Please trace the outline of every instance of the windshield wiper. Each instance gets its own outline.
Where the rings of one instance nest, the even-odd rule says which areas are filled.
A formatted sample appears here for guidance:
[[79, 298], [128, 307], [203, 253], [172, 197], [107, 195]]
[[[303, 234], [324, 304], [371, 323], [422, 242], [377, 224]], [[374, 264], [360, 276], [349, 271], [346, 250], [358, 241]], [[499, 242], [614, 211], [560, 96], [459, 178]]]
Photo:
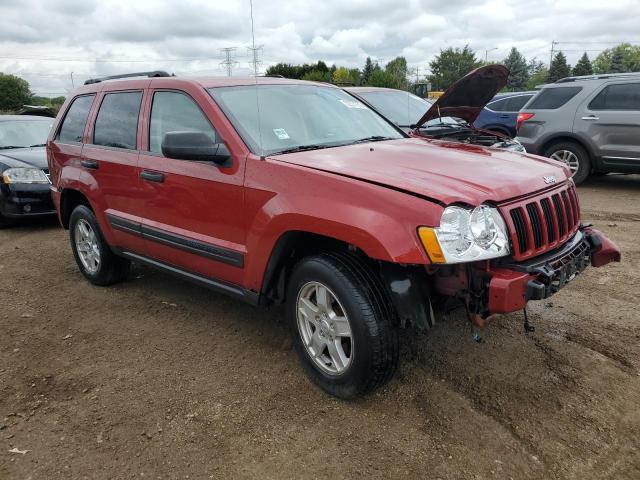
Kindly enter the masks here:
[[381, 136], [379, 136], [375, 135], [377, 136], [372, 136], [363, 138], [350, 142], [345, 145], [349, 145], [363, 143], [378, 141], [391, 140], [395, 139], [391, 137]]
[[311, 145], [301, 145], [278, 151], [272, 153], [271, 155], [276, 155], [283, 154], [292, 153], [311, 150], [314, 150], [328, 148], [332, 145], [329, 145], [309, 144]]
[[20, 146], [8, 145], [6, 146], [0, 146], [0, 149], [12, 149], [27, 148], [24, 146]]
[[33, 144], [35, 145], [30, 145], [30, 148], [39, 147], [44, 147], [47, 145], [45, 144]]

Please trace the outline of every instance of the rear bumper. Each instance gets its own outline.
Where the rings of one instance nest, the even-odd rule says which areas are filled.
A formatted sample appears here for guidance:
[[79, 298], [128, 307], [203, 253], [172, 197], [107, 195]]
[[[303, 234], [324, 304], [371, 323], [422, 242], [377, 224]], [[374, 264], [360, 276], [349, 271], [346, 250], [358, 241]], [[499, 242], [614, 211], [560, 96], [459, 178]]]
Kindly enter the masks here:
[[598, 230], [587, 227], [579, 230], [574, 237], [559, 249], [526, 262], [516, 263], [504, 263], [493, 266], [489, 272], [487, 307], [488, 314], [513, 312], [524, 309], [528, 301], [548, 298], [561, 289], [589, 266], [599, 267], [612, 262], [619, 262], [621, 257], [619, 248]]
[[49, 184], [0, 184], [0, 215], [9, 218], [24, 218], [53, 215], [56, 213], [51, 196]]

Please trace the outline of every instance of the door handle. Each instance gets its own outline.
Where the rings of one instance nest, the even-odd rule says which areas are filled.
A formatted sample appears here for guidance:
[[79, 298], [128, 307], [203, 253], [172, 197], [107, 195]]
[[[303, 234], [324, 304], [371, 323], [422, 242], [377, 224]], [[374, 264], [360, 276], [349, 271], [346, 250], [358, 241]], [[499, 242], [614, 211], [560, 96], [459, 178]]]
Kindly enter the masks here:
[[500, 117], [498, 118], [501, 118], [506, 119], [510, 117], [509, 115], [503, 114], [498, 116]]
[[93, 160], [81, 160], [81, 164], [84, 168], [96, 170], [99, 169], [99, 164], [97, 161]]
[[154, 182], [161, 183], [164, 181], [164, 174], [158, 172], [148, 171], [145, 170], [141, 172], [140, 176], [144, 179], [148, 181]]
[[588, 116], [584, 116], [580, 118], [583, 120], [592, 121], [599, 120], [599, 117], [598, 117], [594, 115], [590, 115]]

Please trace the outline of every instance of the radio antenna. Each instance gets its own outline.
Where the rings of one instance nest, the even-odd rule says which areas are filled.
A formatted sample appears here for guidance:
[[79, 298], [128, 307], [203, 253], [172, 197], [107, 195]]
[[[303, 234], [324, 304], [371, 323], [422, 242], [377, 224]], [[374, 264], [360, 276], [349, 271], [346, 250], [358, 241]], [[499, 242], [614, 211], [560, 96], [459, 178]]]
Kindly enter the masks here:
[[257, 66], [256, 55], [255, 38], [254, 27], [253, 8], [253, 4], [252, 0], [249, 0], [250, 6], [251, 29], [252, 41], [252, 47], [254, 70], [254, 86], [256, 98], [257, 118], [258, 129], [260, 144], [260, 156], [264, 158], [264, 152], [262, 142], [261, 122], [260, 117], [260, 105], [258, 89], [257, 84]]

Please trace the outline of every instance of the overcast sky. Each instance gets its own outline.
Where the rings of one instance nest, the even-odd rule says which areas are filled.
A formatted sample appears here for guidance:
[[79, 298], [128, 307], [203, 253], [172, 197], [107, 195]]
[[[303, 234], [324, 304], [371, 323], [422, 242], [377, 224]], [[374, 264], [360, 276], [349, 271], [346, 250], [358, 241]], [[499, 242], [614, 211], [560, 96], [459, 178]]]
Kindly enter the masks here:
[[[572, 64], [586, 49], [592, 58], [600, 51], [622, 41], [640, 43], [640, 9], [639, 0], [333, 0], [254, 0], [255, 43], [262, 46], [262, 68], [278, 62], [297, 63], [323, 61], [360, 68], [368, 55], [382, 63], [403, 54], [411, 67], [420, 67], [420, 73], [427, 72], [428, 64], [442, 48], [469, 45], [484, 59], [486, 49], [489, 60], [501, 60], [514, 45], [527, 56], [548, 62], [552, 39], [563, 43], [555, 47], [564, 50]], [[173, 2], [153, 0], [0, 0], [0, 71], [20, 75], [29, 81], [34, 92], [52, 97], [71, 90], [71, 71], [76, 85], [91, 76], [136, 71], [162, 69], [184, 75], [223, 75], [221, 47], [236, 47], [233, 75], [246, 75], [251, 72], [247, 47], [251, 45], [250, 0], [182, 0]]]

